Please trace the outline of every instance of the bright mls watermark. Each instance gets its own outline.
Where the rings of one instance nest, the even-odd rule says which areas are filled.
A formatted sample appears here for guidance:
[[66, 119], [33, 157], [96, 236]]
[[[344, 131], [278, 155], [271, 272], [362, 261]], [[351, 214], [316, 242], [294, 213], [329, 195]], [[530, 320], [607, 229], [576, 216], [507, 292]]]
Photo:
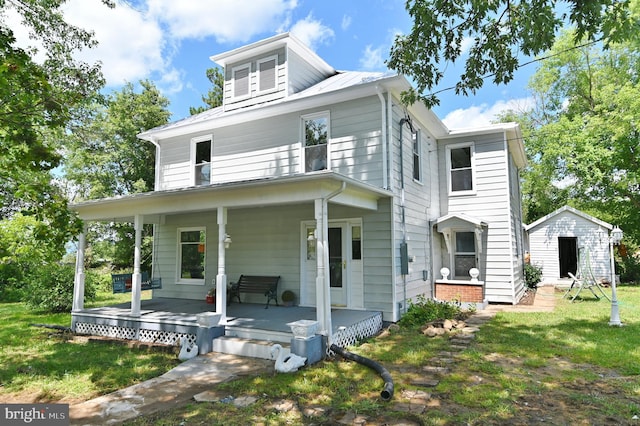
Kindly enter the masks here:
[[3, 426], [22, 425], [49, 426], [69, 426], [70, 422], [69, 415], [69, 404], [0, 404], [0, 424]]

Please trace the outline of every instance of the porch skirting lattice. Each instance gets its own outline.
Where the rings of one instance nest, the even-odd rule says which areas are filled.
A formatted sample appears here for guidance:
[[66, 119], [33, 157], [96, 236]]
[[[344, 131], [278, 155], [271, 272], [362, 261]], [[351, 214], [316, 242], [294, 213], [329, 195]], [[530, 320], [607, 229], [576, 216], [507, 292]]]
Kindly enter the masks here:
[[75, 332], [79, 334], [107, 337], [129, 340], [134, 340], [146, 343], [155, 343], [169, 345], [178, 345], [184, 337], [190, 343], [196, 343], [196, 334], [183, 332], [159, 330], [155, 330], [140, 328], [140, 329], [122, 326], [79, 322], [75, 324]]
[[340, 347], [346, 347], [355, 345], [362, 340], [373, 336], [382, 330], [383, 324], [382, 313], [378, 313], [362, 321], [356, 323], [349, 326], [341, 327], [333, 334], [333, 343]]

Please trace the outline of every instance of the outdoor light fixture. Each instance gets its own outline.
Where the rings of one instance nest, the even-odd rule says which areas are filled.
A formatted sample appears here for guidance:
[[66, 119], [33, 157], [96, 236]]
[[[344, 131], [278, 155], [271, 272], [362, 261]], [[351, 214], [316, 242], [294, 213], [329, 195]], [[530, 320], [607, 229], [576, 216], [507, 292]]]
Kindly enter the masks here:
[[611, 284], [612, 288], [611, 309], [611, 313], [609, 325], [614, 326], [621, 326], [623, 325], [620, 319], [619, 312], [619, 308], [617, 299], [616, 286], [615, 267], [613, 246], [619, 244], [623, 237], [623, 231], [616, 225], [612, 230], [609, 237], [611, 270]]
[[225, 234], [225, 237], [223, 241], [225, 247], [227, 250], [232, 242], [232, 241], [231, 237], [227, 234]]
[[316, 240], [317, 239], [316, 234], [315, 228], [314, 230], [313, 228], [313, 232], [309, 232], [307, 239], [307, 241], [311, 242]]

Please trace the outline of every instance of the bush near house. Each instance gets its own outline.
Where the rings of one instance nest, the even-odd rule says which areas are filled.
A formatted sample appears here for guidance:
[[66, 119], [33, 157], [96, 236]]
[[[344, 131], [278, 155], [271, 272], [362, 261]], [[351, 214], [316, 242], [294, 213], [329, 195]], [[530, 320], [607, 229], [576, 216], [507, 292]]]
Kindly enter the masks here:
[[420, 295], [415, 302], [410, 301], [408, 310], [398, 323], [402, 326], [420, 326], [430, 321], [449, 319], [460, 319], [464, 313], [459, 303], [451, 302], [444, 302], [427, 299], [424, 295]]
[[525, 263], [524, 272], [525, 278], [525, 282], [527, 287], [533, 289], [537, 288], [537, 287], [540, 282], [542, 278], [542, 268], [529, 263]]
[[[36, 272], [29, 275], [24, 296], [24, 301], [29, 307], [49, 312], [68, 312], [72, 309], [73, 299], [74, 277], [75, 268], [72, 265], [52, 263], [40, 266]], [[85, 301], [91, 301], [95, 300], [98, 286], [101, 279], [100, 276], [94, 273], [88, 272], [85, 279]]]

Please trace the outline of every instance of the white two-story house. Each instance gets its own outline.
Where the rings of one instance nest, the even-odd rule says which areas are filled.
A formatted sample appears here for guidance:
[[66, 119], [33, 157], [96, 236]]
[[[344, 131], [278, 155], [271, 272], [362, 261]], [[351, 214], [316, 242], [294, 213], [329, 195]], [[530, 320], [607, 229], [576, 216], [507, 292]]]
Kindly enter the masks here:
[[[230, 324], [228, 312], [238, 304], [227, 305], [227, 285], [242, 275], [279, 276], [278, 299], [285, 289], [294, 292], [298, 308], [308, 308], [318, 322], [320, 335], [335, 336], [333, 317], [339, 311], [378, 313], [377, 322], [398, 320], [417, 296], [482, 304], [489, 302], [516, 303], [524, 291], [519, 171], [525, 164], [522, 136], [516, 124], [501, 124], [479, 129], [450, 130], [423, 104], [404, 106], [399, 93], [410, 88], [407, 78], [393, 73], [337, 71], [290, 34], [281, 34], [210, 58], [225, 70], [224, 105], [137, 135], [156, 147], [155, 188], [153, 192], [83, 202], [72, 206], [84, 221], [128, 221], [135, 224], [139, 249], [141, 224], [154, 223], [153, 278], [161, 281], [162, 287], [153, 291], [153, 298], [201, 304], [207, 291], [216, 283], [215, 311], [222, 316], [222, 324]], [[80, 237], [73, 325], [95, 322], [82, 303], [84, 237]], [[131, 260], [134, 266], [132, 300], [126, 320], [132, 323], [146, 315], [140, 300], [140, 255]], [[264, 294], [245, 294], [242, 301], [265, 304]], [[102, 322], [105, 327], [118, 327], [118, 321]], [[275, 312], [273, 304], [268, 309], [257, 313]]]

